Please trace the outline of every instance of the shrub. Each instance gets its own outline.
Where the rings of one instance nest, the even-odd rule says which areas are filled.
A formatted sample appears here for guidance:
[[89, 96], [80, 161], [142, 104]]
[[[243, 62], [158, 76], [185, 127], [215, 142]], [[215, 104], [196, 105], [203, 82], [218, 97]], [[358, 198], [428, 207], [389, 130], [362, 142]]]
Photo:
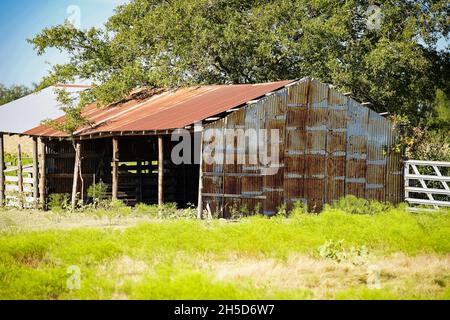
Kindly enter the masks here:
[[49, 196], [49, 201], [48, 206], [50, 210], [56, 213], [66, 210], [70, 207], [70, 198], [68, 194], [62, 194], [54, 193]]
[[137, 213], [147, 215], [153, 218], [157, 218], [158, 217], [159, 209], [158, 205], [149, 205], [141, 203], [140, 203], [135, 206], [135, 210]]
[[94, 206], [96, 207], [103, 201], [107, 198], [107, 190], [108, 186], [102, 182], [95, 184], [93, 184], [88, 188], [87, 193], [88, 197], [92, 199]]
[[355, 214], [377, 214], [386, 212], [387, 210], [392, 209], [392, 205], [358, 198], [352, 195], [344, 197], [330, 206], [326, 204], [326, 209], [337, 209], [348, 213]]
[[278, 217], [282, 217], [286, 218], [288, 216], [287, 212], [287, 208], [285, 204], [280, 205], [277, 209], [277, 211], [276, 216]]
[[175, 203], [167, 203], [160, 206], [158, 206], [158, 218], [163, 219], [174, 219], [178, 218], [178, 213], [177, 204]]
[[366, 246], [353, 246], [349, 248], [343, 248], [344, 240], [332, 241], [334, 240], [329, 240], [323, 245], [318, 248], [319, 255], [323, 258], [330, 259], [338, 263], [345, 262], [350, 262], [355, 265], [359, 265], [364, 264], [367, 259], [369, 253]]
[[289, 217], [292, 218], [297, 218], [303, 216], [308, 213], [307, 208], [307, 206], [302, 202], [298, 201], [293, 204], [293, 208], [289, 213]]

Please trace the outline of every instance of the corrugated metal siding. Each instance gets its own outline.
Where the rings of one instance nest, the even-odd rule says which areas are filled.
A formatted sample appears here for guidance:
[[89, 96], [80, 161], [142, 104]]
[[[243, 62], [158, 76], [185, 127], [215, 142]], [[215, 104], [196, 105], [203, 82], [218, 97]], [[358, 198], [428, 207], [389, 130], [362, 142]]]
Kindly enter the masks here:
[[[311, 211], [320, 211], [325, 203], [331, 203], [347, 195], [354, 195], [362, 198], [399, 203], [402, 199], [402, 165], [400, 155], [386, 152], [395, 142], [397, 137], [390, 122], [373, 111], [320, 82], [306, 78], [257, 101], [227, 117], [206, 127], [219, 129], [223, 128], [268, 129], [279, 129], [280, 136], [279, 151], [279, 167], [277, 173], [272, 175], [266, 174], [274, 166], [249, 165], [248, 160], [252, 155], [247, 144], [245, 152], [246, 165], [225, 165], [225, 172], [222, 165], [216, 165], [212, 168], [204, 165], [205, 176], [203, 193], [214, 193], [214, 197], [206, 197], [204, 203], [208, 203], [219, 211], [222, 216], [229, 217], [231, 213], [229, 208], [240, 206], [253, 213], [255, 206], [268, 215], [274, 214], [281, 205], [286, 205], [290, 209], [293, 203], [298, 201], [306, 203]], [[235, 145], [229, 145], [226, 152], [243, 152]], [[214, 180], [208, 177], [214, 170], [224, 175]], [[234, 177], [228, 177], [232, 171]], [[216, 204], [223, 203], [223, 208]], [[265, 146], [270, 149], [270, 143]]]

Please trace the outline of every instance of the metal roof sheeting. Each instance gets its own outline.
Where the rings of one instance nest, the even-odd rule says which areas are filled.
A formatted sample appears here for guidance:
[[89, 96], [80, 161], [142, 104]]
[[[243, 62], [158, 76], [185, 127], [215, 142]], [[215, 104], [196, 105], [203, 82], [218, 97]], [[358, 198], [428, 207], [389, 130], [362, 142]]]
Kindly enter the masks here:
[[[155, 89], [145, 98], [139, 93], [122, 102], [99, 109], [95, 104], [87, 106], [83, 112], [83, 116], [89, 120], [90, 126], [81, 129], [75, 134], [79, 136], [94, 135], [105, 133], [112, 133], [158, 131], [182, 128], [237, 107], [281, 88], [294, 81], [280, 81], [271, 83], [255, 84], [227, 85], [214, 85], [175, 89], [166, 91]], [[41, 125], [26, 132], [26, 134], [37, 136], [56, 137], [64, 137], [65, 134]], [[63, 117], [58, 120], [63, 121]]]
[[90, 86], [78, 85], [54, 85], [11, 102], [0, 106], [0, 132], [14, 134], [22, 134], [31, 129], [39, 125], [43, 120], [56, 118], [62, 116], [64, 113], [59, 109], [60, 105], [57, 99], [57, 95], [56, 91], [62, 89], [74, 94], [74, 99], [78, 96], [75, 93], [88, 89]]

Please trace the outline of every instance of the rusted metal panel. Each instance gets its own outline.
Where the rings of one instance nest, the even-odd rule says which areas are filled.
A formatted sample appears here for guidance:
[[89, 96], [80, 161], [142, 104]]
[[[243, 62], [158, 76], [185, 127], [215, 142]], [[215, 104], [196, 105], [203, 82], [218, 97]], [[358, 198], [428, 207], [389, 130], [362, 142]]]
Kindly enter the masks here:
[[368, 137], [367, 133], [369, 117], [368, 119], [369, 109], [352, 100], [349, 100], [348, 111], [347, 131], [346, 170], [346, 195], [354, 195], [361, 198], [365, 198], [366, 174], [367, 148]]
[[326, 150], [327, 158], [327, 174], [326, 197], [326, 202], [331, 203], [345, 196], [346, 155], [347, 143], [347, 125], [348, 103], [348, 98], [342, 94], [334, 90], [329, 91], [328, 101], [327, 146]]
[[386, 201], [386, 193], [385, 195], [387, 157], [386, 150], [388, 143], [388, 133], [390, 130], [390, 122], [370, 109], [369, 114], [368, 137], [366, 171], [366, 198], [372, 200], [382, 201], [382, 202]]
[[265, 98], [255, 103], [254, 103], [245, 108], [244, 129], [247, 132], [255, 131], [256, 137], [257, 138], [249, 139], [245, 147], [245, 165], [241, 166], [241, 171], [243, 175], [241, 179], [241, 193], [242, 197], [241, 201], [241, 205], [254, 213], [255, 207], [256, 207], [260, 213], [263, 213], [263, 199], [255, 199], [255, 197], [264, 197], [263, 185], [264, 181], [258, 156], [254, 151], [253, 147], [256, 146], [260, 149], [263, 145], [259, 138], [258, 133], [260, 129], [264, 129], [265, 125], [265, 109], [263, 105]]
[[[151, 89], [137, 93], [122, 102], [114, 104], [104, 108], [97, 108], [96, 104], [89, 105], [83, 110], [83, 114], [92, 124], [79, 130], [76, 135], [94, 135], [100, 133], [164, 130], [183, 128], [194, 123], [224, 112], [283, 87], [293, 81], [280, 81], [271, 83], [235, 85], [221, 85], [203, 86], [171, 90]], [[39, 126], [26, 132], [26, 134], [38, 136], [64, 136], [64, 134], [44, 126]]]
[[224, 186], [224, 158], [225, 154], [224, 135], [224, 130], [226, 126], [226, 119], [222, 119], [212, 124], [204, 131], [203, 140], [203, 145], [206, 146], [208, 145], [213, 147], [213, 150], [209, 150], [210, 159], [203, 159], [203, 171], [204, 175], [203, 182], [203, 204], [206, 209], [209, 205], [212, 214], [221, 217], [223, 216]]
[[[287, 89], [282, 89], [265, 99], [265, 118], [267, 133], [266, 151], [272, 161], [263, 167], [264, 181], [264, 194], [266, 198], [264, 202], [264, 214], [271, 215], [275, 214], [280, 206], [284, 204], [284, 161], [285, 139], [286, 115], [286, 111], [288, 98]], [[271, 154], [273, 146], [278, 151], [278, 155]], [[272, 130], [276, 131], [275, 137], [273, 134]]]
[[241, 211], [242, 203], [240, 198], [241, 194], [242, 162], [241, 157], [245, 157], [245, 140], [238, 136], [244, 134], [245, 114], [245, 110], [242, 109], [235, 112], [226, 118], [225, 146], [226, 154], [224, 169], [224, 193], [230, 195], [235, 195], [235, 198], [224, 198], [223, 211], [224, 209], [224, 217], [229, 218]]
[[316, 212], [321, 210], [326, 200], [326, 192], [327, 158], [326, 154], [327, 144], [327, 139], [328, 111], [329, 111], [328, 104], [329, 86], [315, 80], [311, 81], [308, 99], [308, 113], [306, 129], [307, 133], [306, 140], [306, 156], [305, 177], [304, 184], [305, 196], [307, 203], [309, 209]]
[[[241, 205], [249, 210], [262, 203], [264, 214], [274, 214], [278, 207], [285, 203], [290, 210], [293, 203], [298, 201], [306, 203], [311, 211], [320, 211], [325, 203], [331, 203], [347, 195], [382, 201], [386, 200], [397, 203], [401, 200], [402, 190], [402, 173], [399, 155], [384, 152], [396, 142], [396, 135], [392, 130], [390, 121], [326, 85], [315, 80], [305, 79], [288, 86], [283, 90], [262, 99], [245, 108], [245, 129], [276, 129], [280, 131], [280, 159], [277, 174], [265, 175], [266, 170], [274, 167], [257, 165], [242, 165], [241, 188], [241, 196], [226, 201], [233, 204], [236, 199], [241, 199]], [[252, 156], [248, 147], [245, 151], [247, 161]], [[225, 191], [225, 199], [230, 195]], [[256, 144], [262, 145], [259, 140]]]
[[386, 175], [386, 201], [396, 204], [404, 200], [403, 198], [404, 196], [404, 181], [403, 162], [401, 158], [401, 154], [394, 152], [392, 149], [393, 146], [398, 143], [398, 136], [397, 131], [393, 130], [389, 132], [388, 141], [389, 141], [388, 145], [389, 155], [387, 160]]
[[285, 192], [284, 197], [288, 210], [292, 208], [293, 203], [298, 202], [306, 203], [304, 188], [305, 171], [306, 165], [307, 131], [306, 131], [308, 116], [308, 100], [311, 80], [309, 78], [289, 86], [288, 87], [288, 103], [286, 112], [287, 116], [286, 127], [285, 165], [284, 180], [284, 188]]

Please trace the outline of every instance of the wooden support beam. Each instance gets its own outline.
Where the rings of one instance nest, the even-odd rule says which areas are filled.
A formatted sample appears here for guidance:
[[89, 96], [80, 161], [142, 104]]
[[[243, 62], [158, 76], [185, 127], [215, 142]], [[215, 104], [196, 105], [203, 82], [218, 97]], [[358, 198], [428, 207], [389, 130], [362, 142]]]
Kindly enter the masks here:
[[46, 147], [45, 142], [41, 137], [39, 140], [39, 149], [40, 147], [39, 156], [39, 163], [40, 167], [39, 172], [40, 176], [39, 181], [39, 203], [42, 209], [45, 210], [46, 208]]
[[161, 205], [160, 206], [164, 204], [164, 140], [162, 135], [158, 136], [158, 205]]
[[39, 173], [38, 152], [38, 140], [35, 136], [33, 139], [33, 152], [32, 156], [33, 160], [33, 195], [35, 207], [37, 210], [39, 203]]
[[75, 143], [75, 161], [74, 166], [73, 181], [72, 190], [71, 205], [72, 211], [75, 210], [77, 198], [79, 172], [81, 157], [81, 145], [79, 141], [78, 141], [76, 142]]
[[5, 180], [4, 173], [5, 169], [4, 156], [4, 137], [2, 133], [0, 133], [0, 207], [3, 207], [5, 204]]
[[203, 167], [202, 169], [203, 163], [203, 127], [200, 125], [196, 125], [195, 129], [194, 130], [194, 139], [198, 139], [199, 138], [195, 137], [196, 134], [200, 135], [200, 139], [199, 143], [200, 145], [198, 151], [195, 147], [194, 150], [196, 152], [200, 152], [199, 159], [199, 178], [198, 197], [197, 218], [199, 219], [203, 219], [203, 198], [202, 194], [203, 188]]
[[22, 145], [18, 144], [18, 157], [17, 159], [18, 163], [17, 168], [18, 166], [18, 184], [19, 200], [19, 204], [20, 208], [23, 208], [23, 198], [24, 200], [23, 191], [24, 191], [23, 186], [23, 172], [22, 157], [21, 146]]
[[142, 167], [142, 161], [143, 160], [139, 159], [137, 161], [137, 175], [136, 194], [136, 198], [138, 203], [141, 203], [143, 199], [143, 186]]
[[118, 197], [118, 193], [119, 173], [119, 142], [117, 137], [113, 137], [112, 139], [113, 149], [112, 170], [112, 199], [117, 201]]

